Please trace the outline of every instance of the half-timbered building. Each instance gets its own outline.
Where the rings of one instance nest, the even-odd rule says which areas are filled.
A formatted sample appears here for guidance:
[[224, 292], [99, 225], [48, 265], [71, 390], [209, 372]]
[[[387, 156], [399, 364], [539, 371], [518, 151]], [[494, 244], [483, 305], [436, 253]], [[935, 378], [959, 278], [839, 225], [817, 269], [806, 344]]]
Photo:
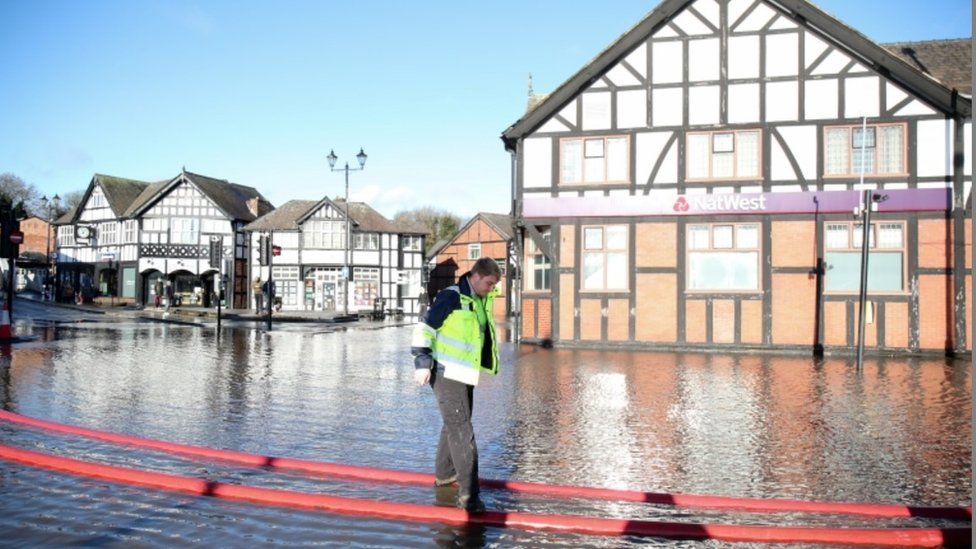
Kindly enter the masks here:
[[[856, 344], [865, 198], [872, 209], [867, 240], [869, 262], [865, 338], [867, 348], [884, 351], [959, 351], [971, 349], [966, 323], [971, 307], [971, 92], [968, 60], [963, 85], [927, 74], [909, 44], [883, 48], [804, 0], [664, 0], [655, 10], [502, 133], [506, 148], [512, 153], [517, 237], [526, 268], [521, 282], [522, 336], [528, 340], [553, 340], [557, 345], [842, 351]], [[551, 274], [528, 272], [533, 264]]]
[[[94, 177], [79, 207], [58, 220], [58, 272], [62, 292], [70, 287], [71, 291], [118, 297], [140, 303], [152, 303], [163, 283], [170, 288], [173, 300], [183, 305], [215, 306], [215, 276], [222, 271], [228, 281], [226, 298], [229, 305], [238, 308], [247, 307], [247, 259], [249, 252], [243, 226], [273, 208], [255, 188], [184, 171], [172, 179], [151, 184], [99, 175]], [[211, 241], [219, 242], [221, 261], [213, 265], [209, 256]]]
[[[274, 252], [269, 265], [262, 265], [258, 253], [252, 254], [250, 266], [252, 298], [255, 281], [260, 281], [259, 288], [271, 278], [283, 310], [304, 311], [319, 311], [354, 314], [381, 309], [415, 315], [419, 313], [425, 232], [424, 228], [392, 222], [365, 203], [351, 202], [347, 228], [346, 205], [344, 200], [326, 198], [318, 201], [292, 200], [246, 226], [252, 248], [257, 251], [261, 237], [269, 238]], [[343, 274], [347, 265], [351, 276], [346, 280]], [[347, 230], [351, 245], [347, 246]]]
[[57, 268], [56, 291], [61, 300], [83, 296], [89, 300], [97, 294], [116, 297], [133, 302], [137, 300], [138, 246], [138, 221], [127, 216], [127, 212], [151, 183], [99, 174], [94, 174], [78, 206], [56, 220]]

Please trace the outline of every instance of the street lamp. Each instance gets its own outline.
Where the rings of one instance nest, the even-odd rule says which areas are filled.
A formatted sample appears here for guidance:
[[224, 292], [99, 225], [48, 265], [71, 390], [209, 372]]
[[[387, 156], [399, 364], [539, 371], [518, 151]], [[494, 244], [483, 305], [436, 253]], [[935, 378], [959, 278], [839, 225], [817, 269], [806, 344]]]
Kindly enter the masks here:
[[[59, 210], [61, 199], [56, 193], [50, 203], [46, 195], [41, 197], [41, 201], [42, 207], [47, 210], [48, 220], [47, 219], [48, 228], [46, 242], [46, 256], [45, 260], [46, 268], [46, 277], [44, 286], [47, 291], [54, 291], [50, 284], [52, 276], [51, 251], [53, 213]], [[50, 299], [54, 296], [48, 296]]]
[[347, 161], [343, 167], [337, 169], [335, 165], [338, 159], [333, 150], [330, 150], [330, 154], [327, 157], [331, 171], [345, 171], [345, 206], [346, 236], [344, 248], [343, 283], [344, 287], [343, 306], [344, 315], [348, 315], [349, 287], [349, 278], [351, 275], [350, 260], [351, 247], [350, 236], [350, 220], [351, 210], [349, 200], [349, 171], [362, 171], [367, 158], [366, 154], [361, 146], [360, 152], [356, 155], [360, 168], [350, 168]]

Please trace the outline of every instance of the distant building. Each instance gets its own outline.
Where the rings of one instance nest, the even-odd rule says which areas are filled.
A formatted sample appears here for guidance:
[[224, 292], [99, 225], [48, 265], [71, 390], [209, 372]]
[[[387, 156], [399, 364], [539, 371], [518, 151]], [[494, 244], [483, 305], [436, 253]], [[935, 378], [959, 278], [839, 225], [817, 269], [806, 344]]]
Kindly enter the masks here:
[[865, 347], [884, 352], [959, 352], [971, 349], [971, 265], [972, 187], [971, 40], [963, 39], [880, 46], [804, 0], [752, 1], [666, 0], [553, 92], [530, 104], [530, 109], [502, 135], [514, 159], [516, 236], [523, 263], [520, 333], [528, 340], [552, 339], [557, 346], [738, 350], [849, 351], [857, 342], [863, 218], [854, 214], [866, 189], [875, 209], [868, 230], [870, 268], [865, 316]]
[[[243, 226], [273, 208], [255, 188], [184, 171], [172, 179], [151, 183], [97, 174], [93, 177], [78, 207], [58, 219], [58, 270], [57, 283], [60, 295], [83, 293], [86, 297], [107, 296], [137, 303], [153, 303], [158, 280], [166, 280], [182, 305], [214, 306], [214, 276], [223, 269], [229, 280], [227, 300], [235, 308], [247, 307], [247, 259], [249, 252]], [[221, 242], [223, 265], [210, 265], [208, 257], [211, 238]]]
[[[51, 225], [47, 220], [34, 216], [30, 216], [19, 221], [20, 230], [24, 236], [24, 240], [19, 246], [19, 255], [16, 262], [16, 291], [31, 290], [40, 292], [44, 290], [44, 285], [53, 263], [47, 256], [55, 250], [54, 235]], [[1, 265], [2, 269], [6, 269], [6, 265]]]
[[[263, 283], [271, 276], [283, 310], [342, 312], [356, 313], [380, 308], [415, 315], [420, 312], [425, 228], [390, 221], [365, 203], [352, 202], [349, 211], [351, 249], [346, 247], [346, 205], [344, 201], [324, 198], [318, 201], [292, 200], [246, 226], [250, 248], [257, 250], [259, 238], [269, 236], [273, 245], [280, 248], [280, 255], [273, 256], [271, 266], [261, 266], [258, 255], [253, 253], [249, 265], [249, 278], [253, 281], [260, 278]], [[347, 292], [342, 273], [347, 261], [352, 270]]]
[[503, 275], [497, 286], [499, 291], [494, 312], [497, 319], [506, 318], [513, 312], [508, 297], [512, 295], [507, 270], [511, 253], [512, 234], [512, 219], [510, 215], [481, 212], [474, 216], [451, 237], [438, 248], [434, 256], [427, 286], [428, 294], [432, 299], [441, 289], [456, 283], [459, 277], [470, 270], [476, 260], [482, 257], [492, 257], [502, 269]]

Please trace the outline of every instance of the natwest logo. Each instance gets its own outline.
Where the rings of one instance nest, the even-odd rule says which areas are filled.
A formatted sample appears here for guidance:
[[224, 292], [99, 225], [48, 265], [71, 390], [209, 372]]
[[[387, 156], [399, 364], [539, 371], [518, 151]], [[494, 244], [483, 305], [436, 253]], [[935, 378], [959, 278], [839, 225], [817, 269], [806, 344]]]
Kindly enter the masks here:
[[766, 211], [766, 195], [757, 195], [746, 196], [734, 194], [709, 194], [707, 195], [679, 196], [673, 206], [673, 211], [685, 213], [693, 209], [697, 211], [718, 212]]

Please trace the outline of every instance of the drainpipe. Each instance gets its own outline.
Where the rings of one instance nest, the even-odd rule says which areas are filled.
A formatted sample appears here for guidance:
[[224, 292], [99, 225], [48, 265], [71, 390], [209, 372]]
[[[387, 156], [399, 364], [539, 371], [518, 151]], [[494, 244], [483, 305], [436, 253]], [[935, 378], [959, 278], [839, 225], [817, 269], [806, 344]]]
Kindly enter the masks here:
[[511, 187], [513, 228], [513, 243], [514, 269], [509, 269], [509, 273], [516, 275], [509, 277], [511, 287], [510, 298], [513, 309], [512, 313], [513, 324], [512, 333], [514, 343], [518, 344], [521, 340], [521, 327], [522, 299], [521, 293], [524, 262], [521, 243], [524, 236], [521, 206], [521, 202], [517, 193], [517, 144], [515, 149], [511, 151]]

